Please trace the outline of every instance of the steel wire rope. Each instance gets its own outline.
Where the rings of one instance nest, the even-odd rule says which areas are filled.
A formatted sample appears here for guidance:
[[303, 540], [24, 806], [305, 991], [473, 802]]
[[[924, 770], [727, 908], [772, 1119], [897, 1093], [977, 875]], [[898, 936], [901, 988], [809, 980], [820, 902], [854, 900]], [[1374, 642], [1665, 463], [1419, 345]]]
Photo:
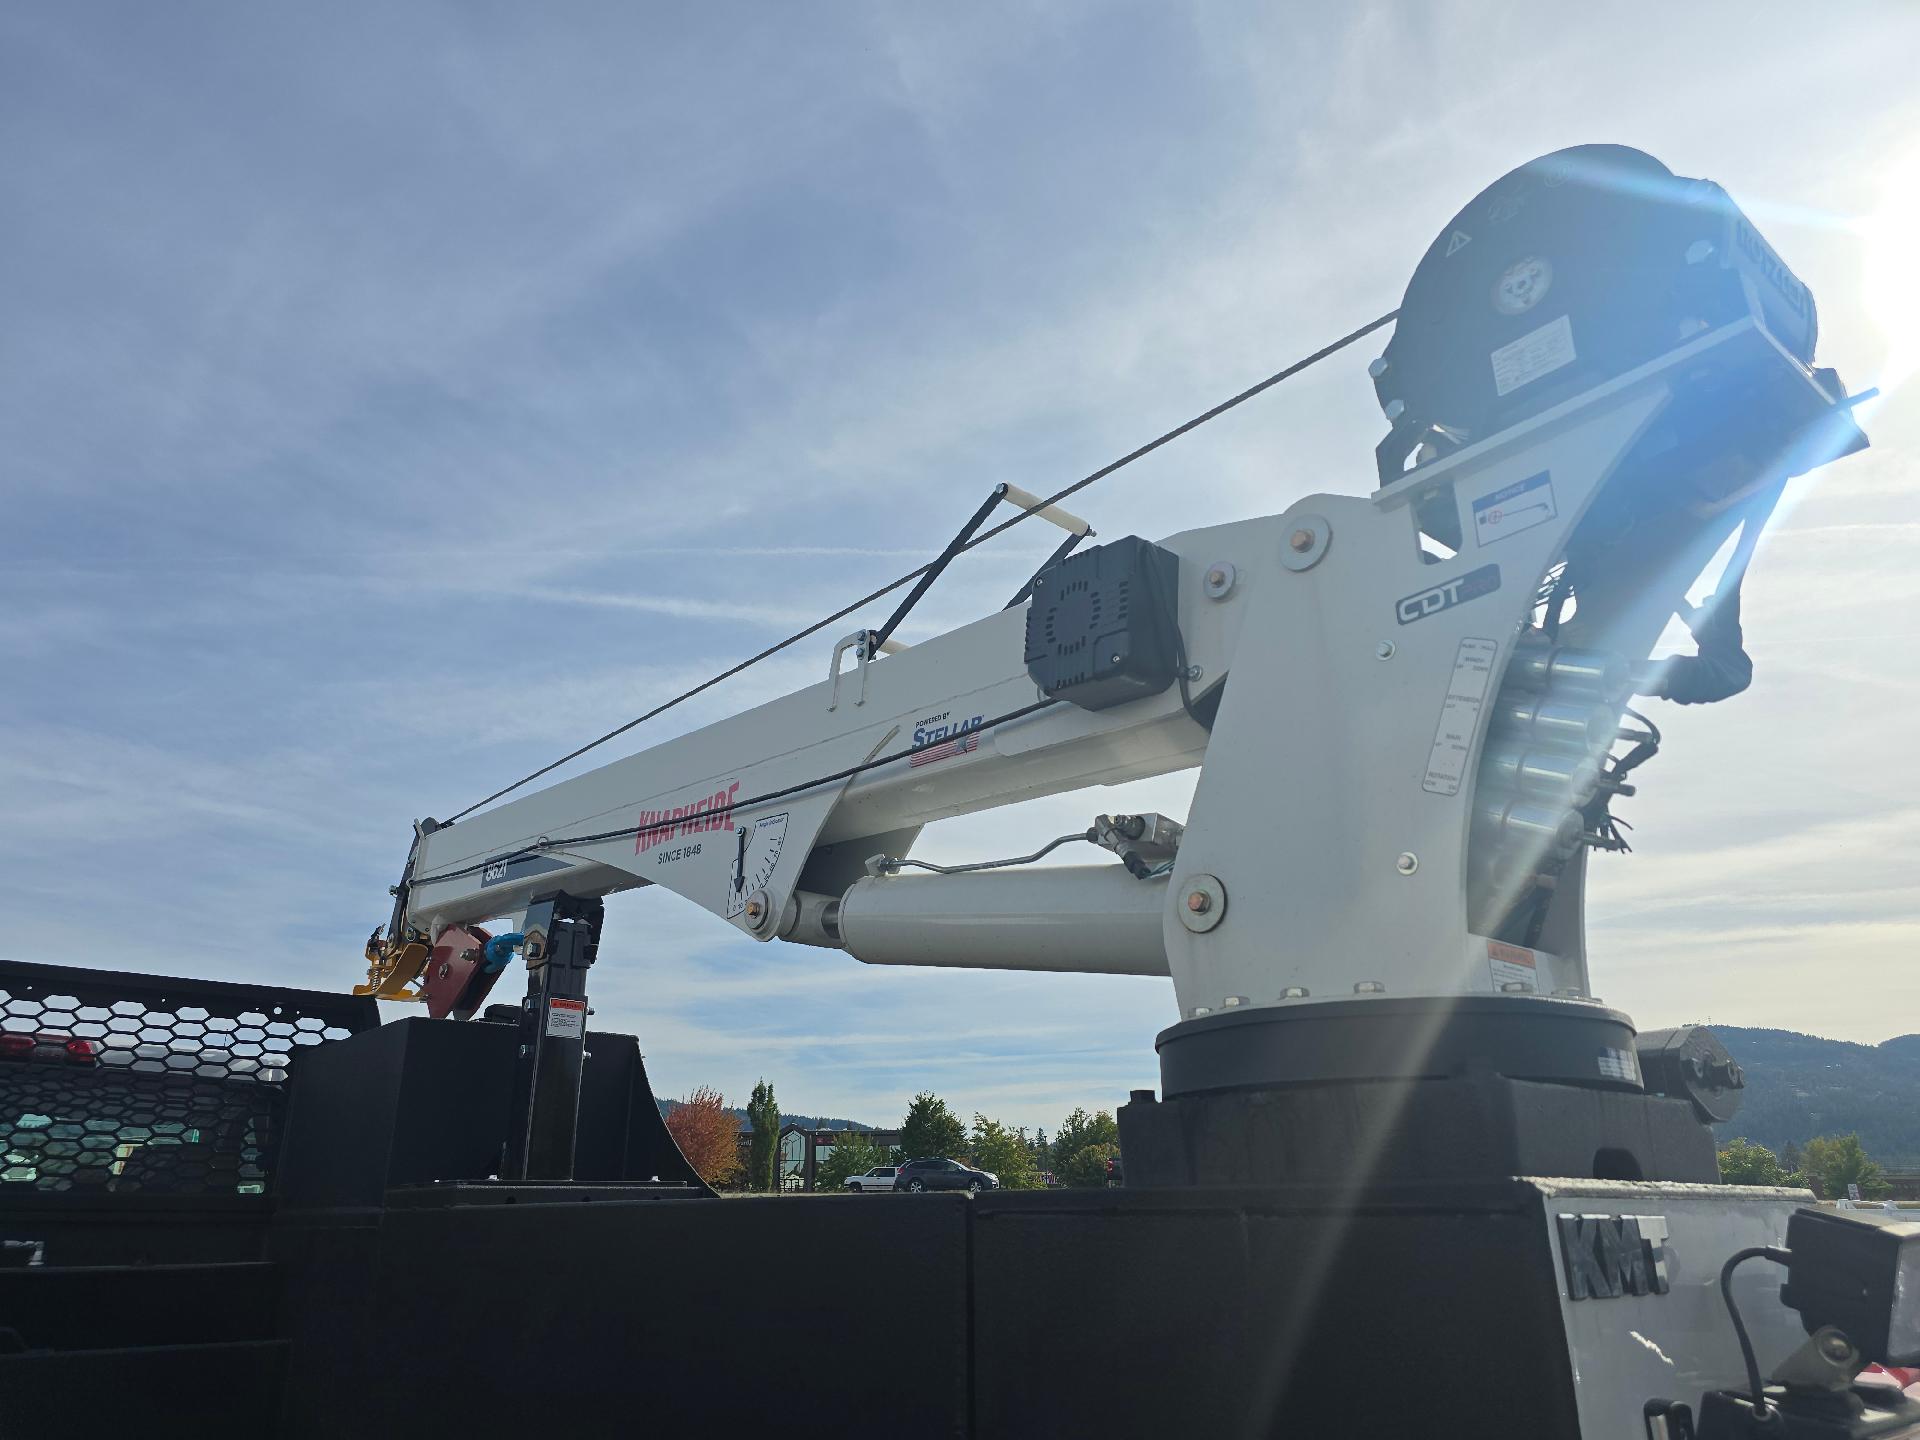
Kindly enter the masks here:
[[[412, 887], [438, 883], [479, 873], [502, 859], [511, 860], [544, 853], [564, 853], [563, 848], [637, 837], [650, 831], [671, 829], [676, 821], [655, 821], [584, 835], [569, 835], [554, 839], [545, 837], [504, 857], [493, 857], [445, 871], [410, 877], [406, 883]], [[950, 742], [944, 739], [902, 749], [811, 779], [730, 802], [730, 810], [743, 811], [822, 786], [845, 780]], [[968, 734], [980, 733], [1062, 703], [1049, 698], [986, 719], [969, 729]]]
[[[1397, 308], [1354, 330], [1056, 492], [969, 540], [957, 553], [963, 553], [989, 541], [1043, 509], [1056, 504], [1325, 359], [1392, 322], [1399, 315]], [[720, 672], [456, 813], [440, 826], [452, 824], [596, 748], [826, 628], [925, 574], [933, 562], [927, 563]]]

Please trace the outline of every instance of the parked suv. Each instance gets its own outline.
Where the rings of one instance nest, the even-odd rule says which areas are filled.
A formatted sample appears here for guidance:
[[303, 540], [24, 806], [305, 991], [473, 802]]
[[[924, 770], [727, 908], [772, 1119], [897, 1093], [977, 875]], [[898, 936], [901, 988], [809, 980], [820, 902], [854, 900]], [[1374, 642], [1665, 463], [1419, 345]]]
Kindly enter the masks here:
[[875, 1167], [862, 1174], [849, 1177], [844, 1183], [846, 1188], [856, 1193], [864, 1191], [889, 1191], [895, 1188], [896, 1173], [900, 1167], [884, 1165]]
[[915, 1192], [944, 1189], [979, 1191], [999, 1188], [997, 1175], [966, 1166], [954, 1160], [942, 1158], [922, 1158], [908, 1161], [898, 1168], [894, 1183], [894, 1189]]

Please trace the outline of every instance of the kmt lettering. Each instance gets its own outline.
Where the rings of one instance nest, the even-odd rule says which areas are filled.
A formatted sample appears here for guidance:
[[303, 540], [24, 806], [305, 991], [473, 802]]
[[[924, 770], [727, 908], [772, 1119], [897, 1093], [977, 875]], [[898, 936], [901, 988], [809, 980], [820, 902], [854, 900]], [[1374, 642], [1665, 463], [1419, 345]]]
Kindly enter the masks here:
[[733, 804], [741, 782], [735, 781], [725, 788], [695, 802], [665, 810], [642, 810], [639, 816], [640, 829], [636, 838], [636, 854], [645, 853], [657, 845], [678, 837], [733, 827]]
[[1557, 1219], [1566, 1272], [1568, 1300], [1666, 1294], [1670, 1288], [1667, 1247], [1668, 1225], [1664, 1216], [1644, 1215], [1623, 1216], [1560, 1214]]

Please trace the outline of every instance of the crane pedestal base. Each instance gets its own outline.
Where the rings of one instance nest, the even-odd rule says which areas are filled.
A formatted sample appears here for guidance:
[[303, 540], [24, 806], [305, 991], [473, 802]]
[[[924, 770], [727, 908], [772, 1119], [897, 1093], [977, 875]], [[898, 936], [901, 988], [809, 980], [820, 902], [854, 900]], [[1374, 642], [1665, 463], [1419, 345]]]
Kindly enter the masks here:
[[1224, 1092], [1159, 1101], [1139, 1097], [1118, 1111], [1126, 1183], [1151, 1187], [1336, 1183], [1371, 1184], [1531, 1175], [1602, 1179], [1716, 1183], [1718, 1176], [1714, 1139], [1686, 1101], [1489, 1076], [1334, 1083]]
[[1237, 1011], [1181, 1023], [1158, 1037], [1165, 1100], [1140, 1092], [1118, 1113], [1127, 1183], [1158, 1186], [1377, 1183], [1481, 1179], [1519, 1175], [1712, 1183], [1718, 1178], [1714, 1139], [1689, 1102], [1644, 1093], [1628, 1017], [1596, 1005], [1527, 997], [1467, 997], [1453, 1000], [1379, 999]]

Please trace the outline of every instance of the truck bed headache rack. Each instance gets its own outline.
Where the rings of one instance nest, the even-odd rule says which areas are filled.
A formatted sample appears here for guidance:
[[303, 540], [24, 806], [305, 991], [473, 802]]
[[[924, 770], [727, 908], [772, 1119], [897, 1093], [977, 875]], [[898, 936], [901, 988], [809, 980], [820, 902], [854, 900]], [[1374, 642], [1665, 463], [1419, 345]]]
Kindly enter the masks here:
[[272, 1177], [282, 1132], [288, 1080], [302, 1053], [379, 1024], [373, 1000], [252, 984], [196, 980], [21, 962], [0, 962], [0, 1205], [50, 1192], [180, 1196], [264, 1193]]

